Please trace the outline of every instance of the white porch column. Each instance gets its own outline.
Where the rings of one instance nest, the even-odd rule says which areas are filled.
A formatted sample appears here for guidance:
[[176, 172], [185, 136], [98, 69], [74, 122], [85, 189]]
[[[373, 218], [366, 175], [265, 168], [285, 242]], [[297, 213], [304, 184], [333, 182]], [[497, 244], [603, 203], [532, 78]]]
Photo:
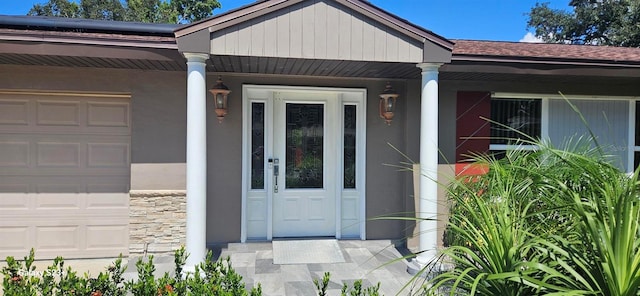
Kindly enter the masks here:
[[185, 268], [187, 272], [194, 271], [195, 265], [203, 261], [207, 253], [206, 244], [206, 193], [207, 189], [206, 182], [207, 164], [206, 143], [206, 61], [210, 55], [199, 53], [183, 53], [187, 60], [187, 110], [186, 177], [186, 250], [189, 255]]
[[415, 260], [421, 269], [437, 257], [437, 252], [438, 239], [437, 230], [437, 200], [438, 188], [437, 181], [438, 157], [439, 153], [438, 140], [438, 69], [441, 64], [428, 63], [424, 63], [417, 66], [422, 69], [421, 109], [420, 130], [420, 165], [421, 169], [420, 182], [420, 204], [418, 217], [422, 220], [419, 223], [420, 234], [419, 237], [419, 249], [420, 253]]

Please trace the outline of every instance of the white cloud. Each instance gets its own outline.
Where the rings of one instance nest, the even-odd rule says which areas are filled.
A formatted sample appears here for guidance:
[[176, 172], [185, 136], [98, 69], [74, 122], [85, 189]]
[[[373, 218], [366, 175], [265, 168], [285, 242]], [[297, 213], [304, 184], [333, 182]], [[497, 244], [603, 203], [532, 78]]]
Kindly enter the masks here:
[[527, 32], [519, 41], [519, 42], [534, 43], [542, 43], [543, 41], [543, 40], [537, 37], [532, 33], [531, 32]]

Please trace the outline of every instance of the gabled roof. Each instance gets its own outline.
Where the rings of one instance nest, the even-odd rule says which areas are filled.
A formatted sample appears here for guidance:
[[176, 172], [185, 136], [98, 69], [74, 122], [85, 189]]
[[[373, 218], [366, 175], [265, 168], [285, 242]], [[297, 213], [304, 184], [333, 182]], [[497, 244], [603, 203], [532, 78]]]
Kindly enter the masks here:
[[627, 66], [640, 66], [640, 48], [615, 47], [610, 46], [577, 45], [559, 44], [537, 43], [507, 42], [498, 41], [455, 40], [452, 60], [457, 61], [477, 61], [500, 62], [533, 63], [586, 65]]
[[[193, 23], [175, 30], [176, 38], [184, 36], [207, 28], [211, 31], [217, 31], [291, 6], [308, 0], [260, 0], [255, 2], [213, 17], [199, 22]], [[386, 11], [374, 5], [367, 1], [359, 0], [327, 0], [340, 4], [360, 13], [374, 20], [394, 29], [398, 32], [418, 41], [422, 42], [429, 41], [449, 50], [453, 49], [453, 42], [445, 38]]]

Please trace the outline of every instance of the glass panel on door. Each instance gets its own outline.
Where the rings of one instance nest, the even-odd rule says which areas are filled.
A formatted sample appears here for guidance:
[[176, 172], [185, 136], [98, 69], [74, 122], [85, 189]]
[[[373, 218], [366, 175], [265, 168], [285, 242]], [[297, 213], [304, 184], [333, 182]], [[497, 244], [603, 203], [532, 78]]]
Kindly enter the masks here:
[[265, 120], [265, 103], [252, 103], [251, 114], [251, 189], [264, 189], [264, 173], [265, 175], [264, 167], [265, 151], [264, 147], [265, 143], [264, 124]]
[[324, 104], [305, 104], [287, 103], [286, 106], [286, 169], [285, 188], [290, 189], [313, 188], [324, 188], [323, 156], [324, 138]]
[[343, 189], [356, 189], [356, 139], [357, 135], [356, 122], [356, 105], [344, 105], [344, 128], [343, 133], [344, 133], [343, 170]]

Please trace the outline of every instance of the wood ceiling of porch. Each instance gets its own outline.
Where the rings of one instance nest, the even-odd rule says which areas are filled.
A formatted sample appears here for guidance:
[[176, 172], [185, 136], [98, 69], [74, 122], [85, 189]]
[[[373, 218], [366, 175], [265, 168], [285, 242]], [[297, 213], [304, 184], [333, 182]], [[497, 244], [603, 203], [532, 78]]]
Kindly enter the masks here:
[[405, 63], [330, 60], [263, 57], [243, 56], [212, 56], [210, 59], [215, 72], [241, 73], [287, 75], [317, 76], [326, 77], [346, 77], [401, 79], [420, 79], [420, 71], [415, 64]]

